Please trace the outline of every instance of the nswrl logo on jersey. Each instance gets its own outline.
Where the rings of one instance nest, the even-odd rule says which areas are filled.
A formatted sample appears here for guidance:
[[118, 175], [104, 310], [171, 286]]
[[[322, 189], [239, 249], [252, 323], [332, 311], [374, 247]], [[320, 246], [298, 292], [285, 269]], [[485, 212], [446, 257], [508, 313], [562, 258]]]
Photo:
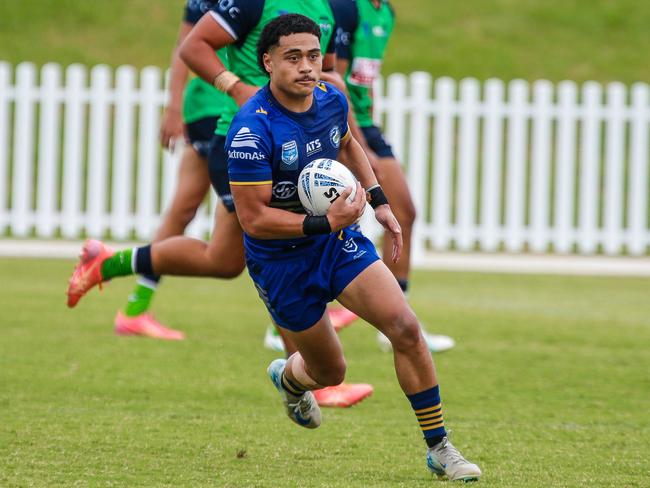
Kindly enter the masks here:
[[283, 169], [298, 169], [298, 147], [296, 141], [292, 140], [283, 144], [282, 147], [281, 159], [284, 166]]

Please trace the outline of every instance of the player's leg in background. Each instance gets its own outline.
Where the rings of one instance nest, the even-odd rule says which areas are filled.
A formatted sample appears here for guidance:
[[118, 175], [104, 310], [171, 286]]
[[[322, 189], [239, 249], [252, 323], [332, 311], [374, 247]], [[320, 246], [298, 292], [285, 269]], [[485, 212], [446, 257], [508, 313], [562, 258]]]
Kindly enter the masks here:
[[[400, 163], [394, 156], [391, 146], [387, 143], [378, 127], [373, 126], [361, 128], [363, 133], [370, 148], [377, 154], [378, 158], [373, 168], [381, 186], [401, 227], [404, 245], [401, 258], [396, 264], [390, 258], [392, 250], [392, 240], [385, 234], [382, 245], [382, 253], [386, 265], [391, 271], [397, 280], [403, 293], [408, 294], [411, 265], [410, 258], [412, 233], [416, 215], [416, 209], [411, 196], [407, 180]], [[441, 352], [452, 348], [455, 344], [454, 340], [447, 336], [428, 333], [423, 328], [423, 333], [428, 349], [432, 352]], [[378, 341], [383, 350], [390, 350], [390, 342], [385, 335], [378, 333]]]
[[[68, 307], [73, 308], [91, 288], [113, 278], [135, 274], [152, 275], [200, 276], [222, 278], [233, 278], [239, 275], [245, 267], [243, 244], [243, 233], [234, 211], [227, 181], [216, 189], [222, 200], [217, 205], [214, 228], [210, 243], [206, 243], [200, 240], [182, 236], [171, 237], [148, 245], [114, 252], [99, 241], [93, 240], [87, 241], [82, 250], [80, 259], [69, 282], [67, 293], [68, 297]], [[223, 142], [216, 149], [224, 155]], [[221, 193], [228, 188], [228, 194]]]
[[[205, 198], [210, 186], [207, 159], [209, 143], [216, 123], [217, 117], [208, 117], [186, 125], [186, 131], [190, 143], [184, 147], [179, 166], [176, 186], [173, 198], [154, 237], [153, 242], [158, 242], [173, 236], [182, 235], [196, 214], [197, 210]], [[168, 339], [183, 339], [183, 333], [164, 327], [149, 311], [154, 294], [160, 282], [160, 275], [144, 275], [139, 277], [123, 311], [118, 311], [115, 318], [115, 332], [120, 335], [145, 335], [150, 337]]]
[[404, 245], [401, 257], [397, 263], [393, 263], [390, 258], [392, 250], [392, 240], [388, 238], [383, 238], [382, 255], [386, 257], [384, 261], [395, 277], [403, 290], [407, 290], [410, 271], [410, 260], [411, 236], [416, 214], [416, 210], [411, 197], [406, 178], [397, 159], [390, 157], [380, 157], [375, 168], [375, 173], [398, 221], [402, 230], [402, 234]]
[[434, 365], [417, 319], [407, 302], [390, 270], [380, 261], [376, 261], [359, 274], [339, 295], [338, 300], [345, 306], [373, 325], [391, 341], [394, 357], [395, 370], [401, 387], [411, 404], [428, 447], [427, 462], [431, 470], [440, 475], [445, 475], [452, 479], [465, 480], [478, 479], [481, 473], [476, 465], [465, 460], [447, 438], [443, 417], [439, 386]]

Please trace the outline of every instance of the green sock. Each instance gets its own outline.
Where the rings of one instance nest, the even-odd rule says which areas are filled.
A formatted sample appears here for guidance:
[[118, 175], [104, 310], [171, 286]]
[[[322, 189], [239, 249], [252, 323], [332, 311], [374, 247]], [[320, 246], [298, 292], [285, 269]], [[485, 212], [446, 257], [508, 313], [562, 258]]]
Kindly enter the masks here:
[[114, 277], [130, 275], [134, 273], [132, 266], [132, 259], [133, 249], [126, 249], [117, 252], [112, 256], [104, 261], [102, 265], [101, 273], [104, 280], [110, 279]]
[[125, 310], [125, 314], [130, 317], [136, 316], [146, 312], [149, 308], [154, 294], [156, 290], [156, 285], [153, 283], [144, 283], [139, 279], [132, 294], [128, 298], [128, 302]]

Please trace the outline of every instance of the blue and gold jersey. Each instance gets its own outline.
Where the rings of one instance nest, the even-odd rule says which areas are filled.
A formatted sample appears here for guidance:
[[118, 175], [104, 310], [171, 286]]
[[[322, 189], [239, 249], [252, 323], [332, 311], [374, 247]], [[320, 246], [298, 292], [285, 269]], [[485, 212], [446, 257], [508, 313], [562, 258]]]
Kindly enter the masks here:
[[[272, 184], [271, 206], [304, 214], [297, 192], [298, 175], [309, 162], [319, 158], [337, 158], [341, 141], [349, 136], [349, 129], [347, 124], [348, 106], [345, 95], [329, 84], [320, 83], [314, 91], [313, 104], [307, 112], [297, 113], [287, 110], [274, 98], [268, 85], [259, 90], [240, 110], [234, 119], [228, 132], [226, 144], [230, 185], [249, 185]], [[291, 239], [259, 240], [245, 235], [245, 244], [248, 252], [272, 254], [280, 249], [289, 249], [297, 246], [306, 247], [321, 236], [314, 236]]]

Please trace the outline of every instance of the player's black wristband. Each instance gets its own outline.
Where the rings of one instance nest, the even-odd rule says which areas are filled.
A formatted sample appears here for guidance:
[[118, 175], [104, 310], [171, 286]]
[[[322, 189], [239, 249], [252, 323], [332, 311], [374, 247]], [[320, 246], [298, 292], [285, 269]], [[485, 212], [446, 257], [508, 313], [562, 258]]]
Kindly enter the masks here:
[[380, 186], [377, 185], [367, 190], [370, 197], [369, 203], [372, 208], [375, 209], [379, 206], [384, 204], [388, 204], [388, 201]]
[[303, 221], [303, 232], [305, 235], [328, 234], [332, 232], [332, 230], [327, 216], [311, 216], [307, 215]]

